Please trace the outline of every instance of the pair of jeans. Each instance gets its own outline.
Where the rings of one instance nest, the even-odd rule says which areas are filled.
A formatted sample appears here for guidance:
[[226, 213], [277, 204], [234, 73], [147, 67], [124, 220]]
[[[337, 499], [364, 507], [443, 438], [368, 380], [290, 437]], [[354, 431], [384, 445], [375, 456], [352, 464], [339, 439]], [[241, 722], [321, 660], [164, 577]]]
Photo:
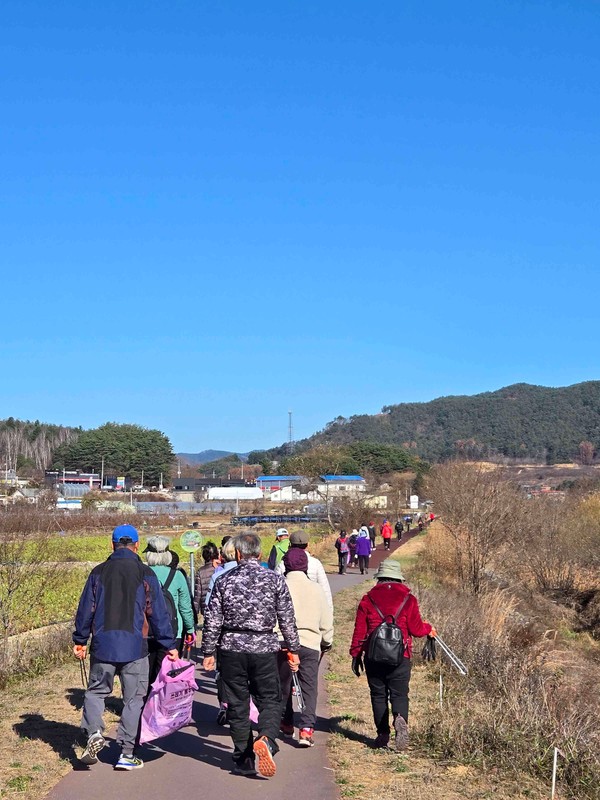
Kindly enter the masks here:
[[392, 666], [365, 659], [365, 671], [370, 691], [372, 708], [377, 734], [390, 734], [389, 715], [389, 703], [394, 716], [400, 714], [408, 723], [409, 703], [409, 686], [411, 671], [411, 660], [404, 656], [400, 665]]
[[[314, 729], [316, 721], [316, 709], [318, 693], [318, 678], [320, 655], [320, 651], [301, 646], [299, 650], [300, 666], [297, 673], [304, 703], [304, 709], [300, 712], [299, 727]], [[292, 674], [288, 664], [286, 653], [282, 651], [278, 658], [283, 701], [282, 714], [282, 721], [287, 725], [294, 725], [294, 718], [292, 699]]]
[[358, 563], [360, 570], [361, 574], [365, 572], [366, 570], [368, 573], [369, 560], [369, 556], [365, 556], [359, 555], [358, 558]]
[[219, 650], [219, 666], [223, 701], [228, 703], [227, 716], [234, 747], [233, 760], [238, 762], [253, 755], [254, 738], [249, 715], [251, 694], [259, 712], [258, 727], [258, 736], [265, 736], [269, 738], [273, 754], [278, 751], [276, 740], [279, 733], [282, 697], [277, 662], [277, 653], [253, 653]]
[[142, 710], [148, 689], [148, 656], [128, 663], [116, 663], [96, 661], [92, 658], [87, 689], [85, 693], [81, 726], [87, 737], [96, 731], [104, 732], [103, 714], [105, 709], [105, 700], [113, 691], [114, 677], [118, 675], [121, 683], [123, 700], [123, 709], [116, 738], [124, 754], [133, 754]]
[[344, 574], [348, 563], [348, 553], [338, 552], [338, 570], [339, 574]]

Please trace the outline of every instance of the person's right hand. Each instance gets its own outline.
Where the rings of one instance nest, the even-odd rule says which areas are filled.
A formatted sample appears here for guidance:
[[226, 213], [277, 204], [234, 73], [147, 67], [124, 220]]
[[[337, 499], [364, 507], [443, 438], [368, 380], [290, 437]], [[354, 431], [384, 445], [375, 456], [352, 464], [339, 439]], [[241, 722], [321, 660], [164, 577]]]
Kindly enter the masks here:
[[352, 658], [352, 671], [357, 677], [361, 676], [362, 671], [364, 671], [364, 666], [362, 656], [359, 655]]
[[177, 649], [173, 649], [168, 651], [167, 650], [166, 656], [169, 660], [174, 661], [178, 659], [179, 657], [179, 653]]
[[83, 661], [86, 657], [87, 653], [87, 645], [82, 645], [76, 644], [73, 648], [73, 653], [76, 658]]
[[205, 672], [214, 672], [216, 665], [214, 656], [205, 656], [203, 660], [203, 668]]
[[437, 637], [437, 632], [436, 630], [432, 625], [431, 630], [428, 635], [428, 637], [433, 638]]

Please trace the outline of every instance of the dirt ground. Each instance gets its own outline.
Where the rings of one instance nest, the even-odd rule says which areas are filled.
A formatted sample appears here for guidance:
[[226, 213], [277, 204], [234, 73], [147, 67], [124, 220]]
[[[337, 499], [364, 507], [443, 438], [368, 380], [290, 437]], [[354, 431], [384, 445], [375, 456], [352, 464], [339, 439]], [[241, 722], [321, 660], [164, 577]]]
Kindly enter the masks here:
[[[37, 800], [45, 795], [54, 784], [76, 764], [73, 747], [78, 735], [83, 693], [82, 682], [79, 665], [73, 659], [40, 677], [11, 686], [0, 695], [0, 796], [7, 797], [17, 795], [24, 800]], [[109, 702], [105, 720], [111, 726], [117, 719], [112, 710], [119, 710], [120, 700], [114, 699]]]
[[[329, 742], [330, 756], [342, 797], [358, 800], [378, 800], [384, 796], [400, 800], [480, 800], [493, 797], [497, 800], [545, 800], [549, 795], [548, 787], [540, 785], [527, 776], [502, 774], [495, 770], [478, 769], [470, 765], [436, 760], [427, 750], [426, 740], [429, 713], [439, 702], [437, 674], [433, 665], [424, 666], [417, 655], [414, 659], [411, 681], [410, 733], [411, 743], [406, 753], [398, 754], [390, 750], [373, 750], [372, 745], [375, 735], [367, 683], [364, 675], [359, 679], [352, 674], [348, 646], [352, 633], [356, 608], [361, 597], [370, 587], [371, 583], [347, 589], [336, 596], [336, 643], [331, 657], [327, 679], [332, 718], [332, 735]], [[398, 554], [405, 565], [415, 558], [423, 545], [423, 538], [415, 538], [402, 547]], [[421, 645], [417, 639], [415, 653], [419, 653]]]

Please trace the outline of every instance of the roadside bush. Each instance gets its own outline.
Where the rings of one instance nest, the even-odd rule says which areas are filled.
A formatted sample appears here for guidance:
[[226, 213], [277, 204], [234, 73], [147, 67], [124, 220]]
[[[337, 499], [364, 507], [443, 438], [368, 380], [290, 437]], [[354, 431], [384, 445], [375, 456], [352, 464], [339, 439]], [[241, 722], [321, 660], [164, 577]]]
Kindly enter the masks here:
[[[446, 642], [467, 665], [470, 674], [463, 678], [444, 665], [446, 691], [443, 709], [432, 716], [427, 729], [419, 732], [423, 742], [444, 758], [450, 757], [483, 765], [526, 770], [535, 775], [548, 777], [551, 772], [554, 745], [566, 755], [561, 764], [561, 778], [567, 797], [600, 799], [600, 706], [597, 690], [600, 673], [599, 667], [557, 650], [554, 643], [535, 635], [531, 626], [518, 612], [516, 601], [509, 593], [498, 590], [477, 597], [461, 595], [447, 587], [421, 591], [420, 602]], [[431, 667], [432, 678], [437, 680], [439, 667]]]

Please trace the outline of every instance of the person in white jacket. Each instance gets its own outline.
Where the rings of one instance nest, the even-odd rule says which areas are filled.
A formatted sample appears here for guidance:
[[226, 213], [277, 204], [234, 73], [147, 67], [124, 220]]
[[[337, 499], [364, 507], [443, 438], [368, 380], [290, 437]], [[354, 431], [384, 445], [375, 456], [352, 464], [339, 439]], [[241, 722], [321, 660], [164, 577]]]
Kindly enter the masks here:
[[[309, 536], [307, 532], [303, 530], [298, 530], [291, 533], [289, 538], [290, 544], [290, 548], [298, 548], [306, 551], [308, 562], [308, 578], [313, 581], [319, 584], [323, 590], [329, 607], [333, 610], [333, 601], [329, 582], [323, 566], [319, 559], [311, 555], [308, 551]], [[275, 571], [282, 574], [286, 571], [282, 560], [277, 566]]]
[[[286, 581], [292, 600], [300, 644], [299, 652], [300, 662], [298, 677], [303, 699], [303, 707], [300, 712], [298, 742], [300, 746], [309, 747], [315, 745], [313, 739], [316, 716], [320, 655], [331, 648], [333, 637], [333, 613], [328, 604], [322, 588], [308, 578], [308, 555], [303, 549], [291, 547], [284, 556], [283, 561]], [[284, 649], [279, 656], [279, 667], [283, 704], [280, 731], [285, 736], [294, 736], [294, 720], [291, 691], [292, 687], [292, 676], [287, 661], [287, 654]]]

